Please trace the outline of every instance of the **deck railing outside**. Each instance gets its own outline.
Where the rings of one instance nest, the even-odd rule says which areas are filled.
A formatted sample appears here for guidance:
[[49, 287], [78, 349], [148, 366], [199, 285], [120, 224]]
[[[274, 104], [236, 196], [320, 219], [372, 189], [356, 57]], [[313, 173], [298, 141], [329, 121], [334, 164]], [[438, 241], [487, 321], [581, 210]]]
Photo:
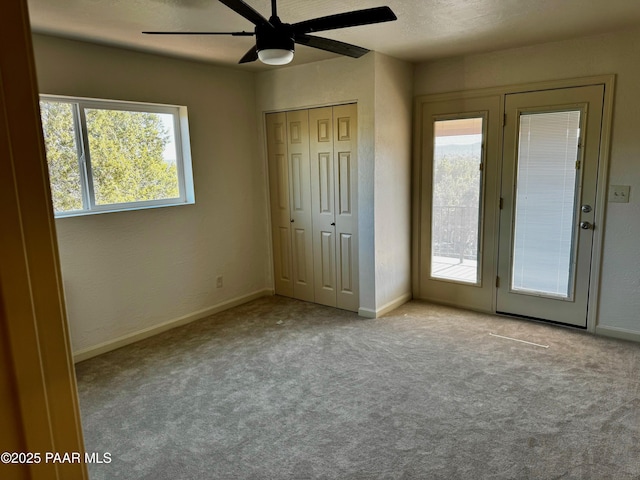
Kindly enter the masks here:
[[478, 244], [478, 207], [454, 206], [433, 206], [432, 231], [432, 256], [454, 258], [458, 258], [461, 264], [464, 260], [477, 260]]

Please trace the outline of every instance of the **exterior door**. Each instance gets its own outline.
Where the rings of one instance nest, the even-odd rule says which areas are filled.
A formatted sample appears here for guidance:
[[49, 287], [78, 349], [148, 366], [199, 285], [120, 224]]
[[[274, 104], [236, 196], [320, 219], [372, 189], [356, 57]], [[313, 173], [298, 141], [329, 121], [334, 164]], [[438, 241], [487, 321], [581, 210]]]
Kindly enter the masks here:
[[593, 235], [593, 225], [600, 140], [604, 85], [591, 86], [506, 95], [500, 222], [496, 312], [542, 319], [586, 328]]
[[500, 95], [475, 97], [429, 103], [422, 106], [422, 148], [420, 216], [419, 273], [414, 296], [432, 301], [486, 311], [492, 311], [494, 267], [496, 258], [493, 238], [497, 220], [496, 208], [498, 184], [497, 180], [500, 122]]

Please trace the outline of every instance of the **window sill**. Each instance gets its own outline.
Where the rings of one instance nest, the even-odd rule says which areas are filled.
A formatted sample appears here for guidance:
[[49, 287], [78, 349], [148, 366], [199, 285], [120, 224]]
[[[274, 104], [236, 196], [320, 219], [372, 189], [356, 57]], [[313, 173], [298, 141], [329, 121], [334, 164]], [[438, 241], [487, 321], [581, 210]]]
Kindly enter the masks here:
[[142, 205], [128, 206], [119, 206], [115, 208], [107, 208], [96, 210], [87, 210], [67, 212], [57, 213], [53, 213], [56, 220], [60, 219], [80, 217], [125, 212], [130, 212], [171, 207], [176, 207], [190, 205], [194, 205], [196, 201], [183, 201], [185, 202], [168, 203], [140, 206]]

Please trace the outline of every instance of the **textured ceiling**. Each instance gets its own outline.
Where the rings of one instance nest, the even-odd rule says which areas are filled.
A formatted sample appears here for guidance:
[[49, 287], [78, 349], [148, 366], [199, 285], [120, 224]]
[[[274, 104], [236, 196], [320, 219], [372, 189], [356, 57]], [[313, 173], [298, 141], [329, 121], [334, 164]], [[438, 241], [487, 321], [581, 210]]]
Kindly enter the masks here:
[[[321, 36], [355, 44], [412, 62], [476, 52], [496, 50], [640, 26], [640, 0], [323, 0], [279, 0], [278, 13], [283, 22], [290, 23], [352, 10], [387, 5], [396, 13], [398, 20], [394, 22], [322, 32]], [[147, 36], [139, 33], [144, 30], [203, 30], [218, 31], [253, 30], [253, 25], [216, 0], [29, 0], [32, 29], [38, 32], [221, 64], [234, 65], [254, 43], [253, 37], [203, 36]], [[306, 63], [337, 56], [333, 54], [303, 46], [297, 46], [294, 64]], [[270, 15], [270, 0], [244, 0], [268, 19]], [[256, 62], [238, 67], [246, 69], [271, 68]]]

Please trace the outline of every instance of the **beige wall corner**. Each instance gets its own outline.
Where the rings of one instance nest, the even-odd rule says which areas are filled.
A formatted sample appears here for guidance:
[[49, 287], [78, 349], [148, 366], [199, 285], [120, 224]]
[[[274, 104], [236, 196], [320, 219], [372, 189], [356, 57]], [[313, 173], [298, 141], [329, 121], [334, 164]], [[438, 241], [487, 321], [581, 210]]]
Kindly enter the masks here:
[[[342, 57], [309, 64], [269, 70], [257, 74], [257, 106], [256, 111], [262, 126], [260, 130], [261, 144], [267, 146], [264, 134], [264, 113], [272, 111], [280, 111], [357, 102], [358, 106], [358, 204], [360, 307], [375, 310], [374, 219], [375, 108], [374, 104], [375, 54], [370, 53], [358, 59]], [[266, 146], [263, 154], [266, 162]]]
[[375, 214], [375, 297], [376, 311], [384, 310], [386, 305], [394, 305], [397, 298], [411, 297], [411, 158], [413, 83], [413, 65], [409, 63], [375, 52], [375, 177], [374, 192]]
[[[74, 352], [82, 352], [165, 324], [269, 287], [272, 279], [267, 275], [269, 260], [265, 171], [259, 157], [256, 138], [254, 73], [43, 35], [34, 35], [34, 47], [40, 93], [156, 103], [186, 106], [188, 111], [196, 204], [57, 219], [56, 224], [72, 342]], [[216, 278], [219, 274], [224, 276], [224, 287], [216, 288]]]

